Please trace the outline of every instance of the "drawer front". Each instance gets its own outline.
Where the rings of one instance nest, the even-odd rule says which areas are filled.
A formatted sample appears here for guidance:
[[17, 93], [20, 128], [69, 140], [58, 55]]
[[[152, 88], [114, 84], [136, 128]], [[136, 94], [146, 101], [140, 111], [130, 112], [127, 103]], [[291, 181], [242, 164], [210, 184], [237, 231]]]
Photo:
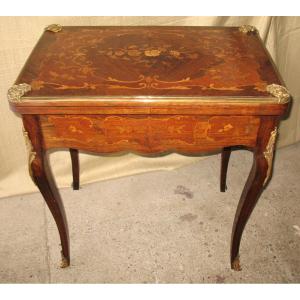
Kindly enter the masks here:
[[216, 150], [226, 146], [243, 145], [251, 147], [255, 146], [257, 133], [259, 127], [260, 121], [259, 117], [251, 116], [217, 116], [155, 115], [155, 116], [143, 115], [41, 115], [40, 121], [44, 142], [45, 149], [58, 148], [72, 148], [101, 153], [109, 153], [129, 151], [145, 154], [168, 152], [189, 153], [196, 153], [202, 151]]

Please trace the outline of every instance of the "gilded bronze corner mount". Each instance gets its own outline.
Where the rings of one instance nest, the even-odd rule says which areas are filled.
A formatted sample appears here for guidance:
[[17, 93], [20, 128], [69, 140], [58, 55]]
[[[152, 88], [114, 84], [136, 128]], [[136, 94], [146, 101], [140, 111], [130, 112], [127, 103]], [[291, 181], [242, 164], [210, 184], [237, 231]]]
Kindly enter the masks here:
[[258, 34], [258, 30], [255, 26], [249, 25], [243, 25], [239, 27], [239, 31], [246, 34]]
[[48, 31], [56, 33], [61, 31], [62, 30], [62, 26], [59, 24], [50, 24], [52, 25], [48, 25], [45, 29], [45, 31]]
[[25, 83], [20, 83], [22, 84], [13, 85], [8, 91], [7, 96], [9, 101], [14, 103], [18, 103], [22, 101], [21, 99], [27, 92], [31, 91], [31, 87], [29, 84]]
[[23, 128], [23, 133], [27, 149], [28, 153], [28, 166], [29, 174], [34, 183], [35, 183], [35, 181], [33, 177], [33, 174], [31, 165], [36, 156], [36, 152], [34, 151], [33, 146], [30, 139], [27, 131]]
[[280, 104], [284, 104], [289, 102], [291, 97], [291, 96], [288, 90], [284, 87], [280, 85], [276, 84], [271, 84], [266, 87], [266, 90], [272, 95], [278, 99], [278, 103]]
[[267, 174], [265, 179], [264, 184], [265, 185], [269, 179], [271, 174], [273, 162], [274, 148], [278, 131], [277, 127], [275, 127], [275, 129], [271, 132], [270, 137], [268, 143], [266, 147], [266, 151], [263, 152], [265, 158], [268, 164]]

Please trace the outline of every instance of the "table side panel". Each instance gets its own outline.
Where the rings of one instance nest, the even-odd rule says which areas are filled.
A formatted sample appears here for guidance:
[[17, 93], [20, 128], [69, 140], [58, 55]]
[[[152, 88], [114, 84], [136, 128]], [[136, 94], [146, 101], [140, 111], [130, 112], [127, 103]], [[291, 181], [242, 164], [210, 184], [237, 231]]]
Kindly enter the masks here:
[[100, 153], [106, 153], [125, 152], [129, 151], [144, 154], [150, 154], [170, 152], [185, 153], [198, 153], [202, 151], [209, 151], [221, 149], [225, 146], [240, 145], [251, 147], [255, 147], [257, 134], [260, 123], [260, 118], [255, 116], [198, 116], [176, 115], [109, 115], [41, 115], [39, 118], [44, 141], [44, 149], [59, 148], [72, 148]]

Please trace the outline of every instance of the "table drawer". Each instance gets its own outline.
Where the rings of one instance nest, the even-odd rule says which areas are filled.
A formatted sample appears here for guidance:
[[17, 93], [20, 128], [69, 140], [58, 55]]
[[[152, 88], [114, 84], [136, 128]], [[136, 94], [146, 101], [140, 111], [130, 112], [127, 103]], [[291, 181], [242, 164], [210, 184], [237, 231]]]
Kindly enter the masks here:
[[201, 116], [173, 115], [95, 115], [40, 115], [40, 121], [44, 144], [45, 149], [56, 148], [75, 148], [83, 150], [101, 153], [108, 153], [128, 151], [148, 154], [163, 152], [196, 153], [200, 151], [219, 149], [225, 146], [242, 145], [253, 147], [256, 142], [256, 137], [260, 122], [259, 117], [251, 116]]

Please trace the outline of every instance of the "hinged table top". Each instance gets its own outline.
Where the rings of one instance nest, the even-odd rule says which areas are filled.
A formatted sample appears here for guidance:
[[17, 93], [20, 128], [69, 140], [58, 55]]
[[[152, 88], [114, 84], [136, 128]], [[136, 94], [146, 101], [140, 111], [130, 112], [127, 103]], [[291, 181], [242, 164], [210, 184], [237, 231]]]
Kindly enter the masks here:
[[[206, 99], [227, 101], [234, 100], [278, 102], [272, 91], [267, 87], [275, 84], [275, 88], [282, 83], [271, 60], [260, 39], [257, 31], [252, 27], [107, 27], [57, 26], [47, 27], [26, 63], [15, 84], [26, 84], [22, 100], [37, 104], [46, 101], [82, 100], [123, 99], [141, 100], [146, 99], [185, 99], [185, 101]], [[15, 94], [21, 92], [14, 90], [11, 97], [12, 102], [18, 103], [20, 99], [15, 100]]]

